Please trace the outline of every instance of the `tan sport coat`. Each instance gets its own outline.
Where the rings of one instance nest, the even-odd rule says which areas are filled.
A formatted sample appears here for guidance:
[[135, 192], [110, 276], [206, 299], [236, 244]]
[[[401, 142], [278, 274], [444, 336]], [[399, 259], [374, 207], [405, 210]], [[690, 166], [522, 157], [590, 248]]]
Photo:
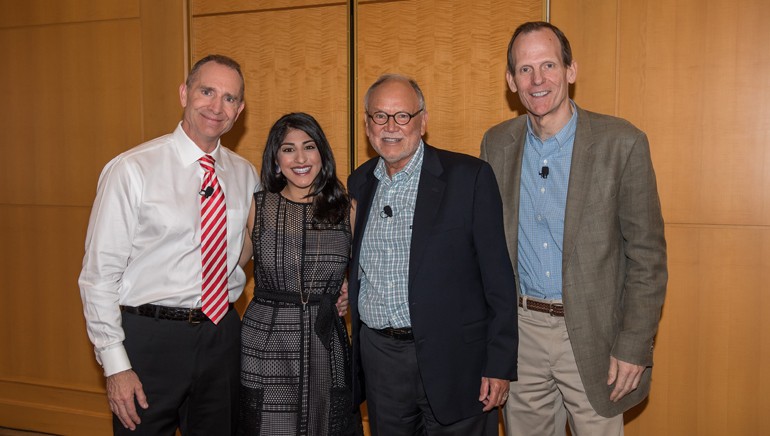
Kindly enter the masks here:
[[[567, 329], [578, 367], [589, 401], [600, 415], [609, 417], [622, 413], [648, 396], [651, 378], [653, 341], [656, 334], [667, 283], [666, 249], [664, 227], [648, 141], [644, 133], [622, 119], [577, 109], [578, 115], [566, 203], [562, 262], [563, 274], [562, 292]], [[526, 115], [498, 124], [487, 131], [481, 145], [481, 158], [490, 163], [496, 175], [503, 201], [506, 241], [516, 276], [517, 295], [520, 291], [518, 268], [518, 222], [521, 168], [526, 136]], [[646, 366], [640, 386], [617, 403], [608, 401], [612, 387], [607, 385], [610, 354], [620, 360]], [[524, 354], [528, 350], [520, 348], [519, 353]]]

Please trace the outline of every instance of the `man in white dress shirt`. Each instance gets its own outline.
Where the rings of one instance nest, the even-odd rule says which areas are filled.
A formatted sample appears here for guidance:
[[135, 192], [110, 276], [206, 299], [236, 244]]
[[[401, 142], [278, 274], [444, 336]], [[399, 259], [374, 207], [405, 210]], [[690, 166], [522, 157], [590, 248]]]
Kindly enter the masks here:
[[[229, 131], [243, 109], [244, 81], [238, 63], [222, 55], [210, 55], [196, 63], [179, 92], [184, 115], [175, 131], [124, 152], [107, 164], [101, 174], [89, 223], [83, 265], [79, 283], [89, 337], [94, 344], [96, 357], [104, 370], [108, 398], [113, 415], [114, 434], [173, 435], [179, 427], [184, 434], [225, 435], [235, 431], [239, 378], [240, 318], [231, 305], [241, 294], [247, 277], [238, 265], [252, 194], [260, 185], [254, 166], [220, 144], [220, 136]], [[202, 311], [202, 289], [201, 216], [202, 198], [212, 195], [202, 188], [204, 169], [199, 161], [206, 154], [214, 159], [214, 171], [226, 201], [226, 272], [219, 289], [230, 299], [223, 318], [212, 321]]]

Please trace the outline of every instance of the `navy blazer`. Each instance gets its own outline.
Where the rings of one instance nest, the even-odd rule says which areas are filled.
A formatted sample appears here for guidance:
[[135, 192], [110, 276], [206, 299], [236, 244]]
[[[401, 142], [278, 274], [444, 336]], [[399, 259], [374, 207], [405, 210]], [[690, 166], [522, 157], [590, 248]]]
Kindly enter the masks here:
[[[412, 232], [408, 280], [409, 306], [418, 362], [426, 394], [436, 419], [444, 425], [482, 413], [483, 405], [478, 399], [482, 377], [516, 380], [518, 338], [515, 281], [505, 239], [501, 199], [495, 177], [489, 164], [477, 158], [434, 148], [426, 144], [423, 164], [419, 181]], [[357, 201], [349, 285], [350, 310], [352, 322], [354, 404], [358, 405], [365, 400], [364, 375], [360, 362], [359, 333], [361, 325], [358, 308], [360, 246], [378, 182], [373, 173], [379, 157], [362, 164], [347, 180], [351, 197]]]

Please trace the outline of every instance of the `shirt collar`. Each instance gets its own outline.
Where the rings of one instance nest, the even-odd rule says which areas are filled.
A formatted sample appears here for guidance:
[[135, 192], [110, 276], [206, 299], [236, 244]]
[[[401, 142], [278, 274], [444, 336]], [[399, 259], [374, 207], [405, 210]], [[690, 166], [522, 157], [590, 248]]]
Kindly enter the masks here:
[[173, 134], [179, 155], [184, 166], [188, 166], [194, 163], [197, 163], [200, 158], [207, 154], [211, 155], [215, 160], [215, 166], [220, 167], [221, 144], [219, 140], [215, 149], [210, 153], [205, 153], [191, 140], [182, 127], [182, 123], [181, 120]]
[[[568, 122], [553, 138], [549, 138], [548, 142], [555, 140], [558, 144], [560, 148], [567, 144], [574, 136], [576, 132], [577, 118], [577, 109], [575, 104], [570, 98], [570, 104], [572, 108], [572, 116]], [[529, 117], [526, 117], [527, 129], [527, 135], [531, 144], [542, 144], [544, 141], [537, 137], [534, 132]]]
[[[406, 179], [411, 178], [413, 174], [421, 168], [424, 154], [424, 143], [421, 139], [417, 149], [415, 153], [403, 169], [402, 169], [389, 178], [393, 180], [397, 177]], [[374, 171], [374, 176], [379, 180], [383, 180], [384, 178], [388, 178], [385, 166], [385, 161], [380, 157], [378, 162]]]

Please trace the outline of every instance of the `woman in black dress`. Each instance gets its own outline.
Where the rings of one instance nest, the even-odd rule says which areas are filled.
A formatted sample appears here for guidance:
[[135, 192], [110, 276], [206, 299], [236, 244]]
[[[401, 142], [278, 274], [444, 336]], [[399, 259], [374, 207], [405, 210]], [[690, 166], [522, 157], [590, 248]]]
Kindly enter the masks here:
[[314, 118], [304, 113], [293, 113], [281, 117], [271, 128], [264, 151], [261, 175], [263, 190], [255, 194], [248, 225], [253, 229], [250, 244], [247, 240], [242, 261], [254, 257], [254, 296], [244, 315], [242, 328], [241, 389], [239, 434], [275, 436], [286, 435], [361, 435], [360, 417], [353, 413], [350, 380], [350, 345], [344, 320], [334, 307], [344, 280], [350, 252], [351, 231], [348, 196], [337, 177], [333, 154], [322, 129]]

